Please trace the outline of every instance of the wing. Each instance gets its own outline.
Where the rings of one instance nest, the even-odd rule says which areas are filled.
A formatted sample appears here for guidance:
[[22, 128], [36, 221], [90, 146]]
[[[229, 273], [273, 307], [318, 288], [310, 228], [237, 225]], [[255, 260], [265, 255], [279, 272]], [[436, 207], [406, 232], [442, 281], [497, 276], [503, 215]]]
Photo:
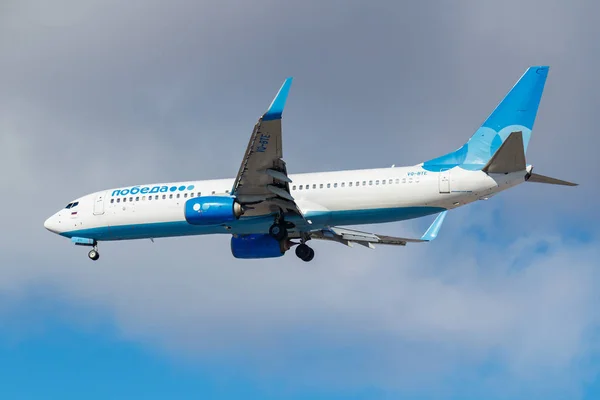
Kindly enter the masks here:
[[291, 181], [287, 174], [286, 165], [282, 158], [282, 130], [281, 125], [282, 115], [292, 82], [292, 77], [286, 79], [267, 111], [258, 121], [253, 131], [232, 189], [232, 193], [245, 208], [244, 216], [254, 216], [270, 214], [281, 210], [302, 215], [290, 193], [289, 185]]
[[405, 246], [408, 243], [428, 242], [436, 238], [439, 232], [441, 226], [445, 218], [447, 211], [443, 211], [438, 216], [422, 237], [418, 239], [405, 238], [381, 235], [374, 234], [345, 228], [333, 227], [313, 232], [311, 232], [311, 238], [316, 239], [335, 241], [350, 246], [355, 243], [374, 249], [374, 244], [379, 244]]

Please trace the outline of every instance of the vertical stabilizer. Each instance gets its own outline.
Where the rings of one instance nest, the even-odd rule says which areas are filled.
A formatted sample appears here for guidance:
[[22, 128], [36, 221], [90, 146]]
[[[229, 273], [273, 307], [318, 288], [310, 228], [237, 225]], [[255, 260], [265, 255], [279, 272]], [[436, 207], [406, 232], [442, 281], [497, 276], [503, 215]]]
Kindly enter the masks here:
[[432, 171], [438, 171], [458, 166], [464, 169], [473, 170], [482, 169], [507, 139], [512, 132], [521, 132], [524, 152], [526, 152], [549, 69], [549, 66], [531, 66], [524, 74], [465, 145], [455, 151], [423, 163], [423, 168]]

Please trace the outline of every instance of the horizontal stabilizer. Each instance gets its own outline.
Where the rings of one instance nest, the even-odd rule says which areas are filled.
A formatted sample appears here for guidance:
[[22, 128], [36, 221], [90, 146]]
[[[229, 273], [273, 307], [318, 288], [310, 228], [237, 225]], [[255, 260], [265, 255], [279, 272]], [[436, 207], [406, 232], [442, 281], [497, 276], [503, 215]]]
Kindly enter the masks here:
[[527, 179], [527, 182], [532, 182], [550, 184], [556, 185], [573, 186], [578, 186], [578, 184], [546, 176], [534, 173], [531, 173]]
[[436, 238], [438, 234], [442, 224], [446, 216], [447, 212], [448, 211], [442, 211], [436, 218], [432, 224], [425, 233], [422, 237], [421, 240], [426, 241], [430, 241]]
[[522, 131], [512, 132], [487, 163], [482, 170], [487, 173], [509, 173], [523, 171], [526, 169], [526, 164]]

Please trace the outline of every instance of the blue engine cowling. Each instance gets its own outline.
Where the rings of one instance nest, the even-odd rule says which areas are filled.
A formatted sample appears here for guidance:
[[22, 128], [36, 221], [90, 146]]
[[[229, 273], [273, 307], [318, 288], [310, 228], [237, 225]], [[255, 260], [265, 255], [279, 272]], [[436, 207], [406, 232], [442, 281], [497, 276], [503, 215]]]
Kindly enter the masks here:
[[190, 224], [195, 225], [213, 225], [224, 224], [238, 219], [242, 213], [242, 209], [239, 203], [237, 203], [233, 197], [227, 196], [205, 196], [189, 199], [185, 204], [185, 208], [184, 212], [186, 221]]
[[235, 258], [246, 259], [272, 258], [282, 256], [284, 253], [279, 242], [268, 234], [251, 234], [247, 235], [240, 235], [232, 236], [231, 243], [231, 252]]

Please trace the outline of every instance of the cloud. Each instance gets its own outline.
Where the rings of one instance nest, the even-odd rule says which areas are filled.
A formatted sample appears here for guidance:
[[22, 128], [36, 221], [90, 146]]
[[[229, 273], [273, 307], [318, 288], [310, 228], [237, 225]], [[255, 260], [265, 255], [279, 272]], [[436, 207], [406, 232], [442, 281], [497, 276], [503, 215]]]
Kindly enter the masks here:
[[[39, 299], [59, 304], [53, 311], [83, 326], [110, 319], [121, 337], [194, 363], [230, 363], [261, 380], [279, 379], [293, 385], [345, 388], [374, 386], [393, 393], [483, 394], [493, 391], [500, 397], [574, 397], [599, 367], [588, 358], [597, 352], [593, 335], [598, 326], [597, 297], [597, 211], [588, 199], [597, 196], [597, 169], [591, 165], [597, 141], [589, 104], [598, 105], [588, 71], [597, 61], [595, 53], [586, 50], [597, 29], [591, 22], [592, 5], [540, 7], [531, 3], [457, 6], [380, 2], [367, 5], [356, 2], [248, 3], [235, 2], [119, 4], [65, 2], [46, 11], [15, 2], [0, 33], [1, 66], [0, 119], [3, 217], [4, 237], [0, 244], [0, 295], [4, 300], [0, 320], [9, 327]], [[241, 262], [230, 258], [227, 237], [205, 237], [102, 244], [102, 261], [91, 267], [83, 251], [42, 230], [42, 220], [74, 197], [104, 188], [146, 182], [234, 176], [256, 117], [265, 109], [285, 75], [296, 76], [285, 118], [285, 157], [291, 172], [374, 167], [416, 163], [461, 145], [528, 65], [540, 62], [553, 65], [528, 156], [538, 171], [584, 184], [574, 189], [527, 185], [451, 213], [436, 243], [402, 249], [348, 249], [331, 243], [316, 243], [316, 261], [307, 266], [290, 255], [278, 260]], [[381, 233], [406, 234], [423, 231], [426, 221], [368, 227]], [[17, 330], [23, 337], [36, 328], [27, 324]], [[500, 20], [512, 20], [520, 29], [507, 28]], [[455, 382], [470, 382], [469, 390]]]

